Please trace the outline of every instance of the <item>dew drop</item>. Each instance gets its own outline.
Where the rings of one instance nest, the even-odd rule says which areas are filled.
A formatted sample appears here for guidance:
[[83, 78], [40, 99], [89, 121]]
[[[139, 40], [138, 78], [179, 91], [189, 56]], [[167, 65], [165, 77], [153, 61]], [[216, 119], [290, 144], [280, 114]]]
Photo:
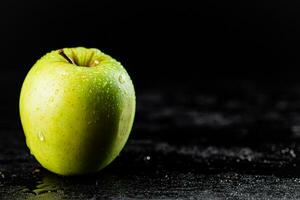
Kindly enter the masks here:
[[44, 141], [45, 139], [45, 138], [42, 132], [39, 132], [38, 135], [38, 137], [40, 141]]
[[97, 61], [96, 59], [94, 62], [95, 65], [98, 65], [99, 63], [98, 59]]
[[3, 178], [5, 178], [5, 175], [1, 172], [0, 171], [0, 176]]
[[70, 74], [69, 73], [65, 71], [61, 71], [60, 73], [62, 76], [66, 76]]
[[152, 158], [150, 156], [146, 156], [145, 158], [144, 156], [144, 160], [148, 161]]
[[119, 81], [122, 85], [125, 81], [125, 79], [123, 75], [121, 73], [119, 76]]

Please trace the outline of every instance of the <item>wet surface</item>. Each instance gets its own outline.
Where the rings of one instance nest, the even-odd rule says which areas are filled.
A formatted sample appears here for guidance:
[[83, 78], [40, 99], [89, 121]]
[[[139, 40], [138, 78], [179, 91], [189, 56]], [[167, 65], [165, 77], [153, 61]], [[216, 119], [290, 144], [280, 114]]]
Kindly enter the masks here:
[[[77, 177], [62, 177], [51, 173], [41, 167], [30, 154], [25, 144], [24, 136], [19, 126], [13, 123], [13, 117], [9, 116], [0, 122], [0, 199], [136, 199], [236, 199], [300, 199], [300, 85], [262, 85], [245, 83], [238, 84], [204, 87], [179, 86], [175, 89], [168, 86], [149, 89], [139, 92], [137, 97], [138, 103], [136, 119], [133, 131], [125, 148], [113, 163], [97, 174]], [[6, 107], [2, 107], [2, 112], [9, 113]]]

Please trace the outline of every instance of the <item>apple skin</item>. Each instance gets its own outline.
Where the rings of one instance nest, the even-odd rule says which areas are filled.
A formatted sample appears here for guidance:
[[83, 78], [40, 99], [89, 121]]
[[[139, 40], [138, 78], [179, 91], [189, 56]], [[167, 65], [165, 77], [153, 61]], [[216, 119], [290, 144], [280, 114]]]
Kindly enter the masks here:
[[[96, 49], [89, 49], [80, 47], [52, 51], [39, 59], [26, 76], [21, 91], [19, 104], [21, 121], [26, 139], [26, 143], [31, 153], [44, 168], [61, 175], [76, 175], [95, 172], [105, 167], [117, 157], [128, 139], [134, 119], [136, 103], [134, 87], [130, 78], [126, 71], [118, 61]], [[68, 58], [73, 62], [68, 62]]]

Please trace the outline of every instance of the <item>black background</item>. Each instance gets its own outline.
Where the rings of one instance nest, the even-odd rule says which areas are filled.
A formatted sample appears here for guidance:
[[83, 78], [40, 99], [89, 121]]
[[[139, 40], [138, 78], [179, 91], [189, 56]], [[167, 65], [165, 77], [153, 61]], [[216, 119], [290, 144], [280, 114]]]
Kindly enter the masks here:
[[203, 79], [247, 79], [254, 80], [277, 79], [283, 80], [298, 77], [293, 68], [299, 65], [298, 55], [299, 51], [300, 14], [299, 16], [300, 3], [296, 1], [272, 1], [272, 3], [265, 1], [212, 1], [196, 2], [140, 1], [121, 2], [115, 1], [30, 1], [26, 2], [14, 0], [1, 3], [0, 25], [1, 29], [1, 51], [3, 68], [13, 70], [24, 75], [38, 58], [50, 50], [65, 47], [81, 46], [98, 48], [111, 55], [122, 62], [128, 70], [135, 81], [139, 83], [155, 79], [170, 81], [185, 80], [197, 81]]
[[159, 87], [163, 85], [170, 87], [177, 87], [188, 82], [191, 88], [200, 86], [206, 89], [229, 82], [233, 82], [239, 85], [241, 81], [247, 80], [256, 84], [261, 82], [271, 84], [275, 83], [298, 82], [299, 67], [300, 21], [300, 3], [296, 1], [203, 1], [197, 3], [193, 2], [159, 1], [129, 1], [124, 2], [114, 1], [22, 1], [12, 0], [2, 2], [0, 16], [1, 38], [1, 83], [4, 91], [8, 90], [7, 94], [1, 97], [9, 111], [4, 114], [13, 117], [8, 120], [18, 121], [18, 101], [21, 85], [27, 73], [36, 60], [51, 50], [60, 48], [81, 46], [98, 48], [120, 61], [128, 71], [134, 82], [137, 92], [142, 91], [146, 88]]

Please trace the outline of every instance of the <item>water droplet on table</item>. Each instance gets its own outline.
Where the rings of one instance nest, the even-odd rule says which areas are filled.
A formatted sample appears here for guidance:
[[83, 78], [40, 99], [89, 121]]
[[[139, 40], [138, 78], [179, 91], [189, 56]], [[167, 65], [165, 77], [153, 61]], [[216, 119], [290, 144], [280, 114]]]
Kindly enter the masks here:
[[4, 179], [5, 177], [5, 176], [1, 171], [0, 173], [0, 177]]
[[148, 161], [152, 158], [150, 156], [146, 156], [145, 158], [144, 156], [144, 160]]

